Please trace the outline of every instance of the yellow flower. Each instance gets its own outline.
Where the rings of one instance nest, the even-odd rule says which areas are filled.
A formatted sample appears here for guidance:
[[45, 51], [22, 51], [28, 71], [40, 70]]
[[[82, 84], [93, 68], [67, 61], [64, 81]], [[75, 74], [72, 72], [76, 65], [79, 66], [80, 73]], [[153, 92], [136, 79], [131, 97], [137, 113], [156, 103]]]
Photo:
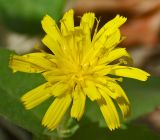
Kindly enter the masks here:
[[[64, 15], [60, 22], [61, 23], [60, 30], [57, 26], [55, 21], [50, 16], [46, 15], [42, 21], [42, 26], [46, 34], [42, 41], [52, 52], [52, 54], [46, 53], [47, 52], [32, 53], [21, 56], [13, 55], [10, 60], [10, 67], [15, 71], [20, 71], [30, 73], [40, 73], [43, 75], [47, 82], [30, 91], [24, 95], [21, 99], [27, 109], [31, 109], [44, 101], [53, 95], [55, 98], [46, 113], [41, 123], [52, 131], [57, 127], [68, 108], [71, 106], [71, 117], [80, 120], [84, 112], [86, 99], [87, 97], [92, 101], [96, 101], [98, 104], [106, 122], [110, 130], [113, 130], [120, 127], [120, 121], [118, 113], [113, 101], [114, 99], [122, 112], [124, 119], [128, 116], [130, 109], [130, 104], [128, 99], [123, 90], [117, 82], [120, 78], [112, 78], [111, 75], [115, 75], [119, 77], [127, 77], [145, 81], [149, 75], [148, 73], [137, 68], [122, 65], [126, 61], [114, 61], [123, 57], [130, 57], [126, 50], [122, 48], [115, 47], [120, 43], [122, 39], [119, 28], [126, 20], [126, 18], [118, 15], [113, 19], [107, 23], [98, 31], [97, 30], [99, 21], [98, 20], [92, 38], [92, 30], [96, 18], [95, 17], [94, 13], [86, 13], [81, 17], [80, 26], [74, 26], [74, 10], [70, 10], [64, 14]], [[114, 65], [112, 61], [116, 62]]]

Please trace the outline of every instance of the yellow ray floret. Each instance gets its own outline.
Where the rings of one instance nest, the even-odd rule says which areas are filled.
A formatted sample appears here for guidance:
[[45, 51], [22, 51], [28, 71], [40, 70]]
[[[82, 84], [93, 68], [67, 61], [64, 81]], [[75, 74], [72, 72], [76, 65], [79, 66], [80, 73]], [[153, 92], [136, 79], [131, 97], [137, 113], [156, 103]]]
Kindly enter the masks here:
[[63, 18], [61, 20], [61, 32], [63, 36], [65, 36], [73, 33], [74, 29], [74, 22], [73, 15], [74, 17], [74, 12], [72, 9], [70, 10], [64, 14]]
[[36, 106], [38, 105], [47, 99], [52, 96], [51, 93], [51, 85], [48, 83], [44, 83], [46, 84], [43, 84], [36, 88], [30, 91], [23, 96], [22, 96], [21, 100], [23, 101], [21, 102], [24, 102], [26, 109], [31, 109]]
[[72, 100], [71, 101], [71, 97], [68, 93], [67, 95], [62, 97], [58, 97], [56, 98], [48, 109], [42, 121], [42, 124], [52, 130], [55, 129], [61, 120], [63, 116], [67, 110]]
[[[83, 15], [80, 21], [80, 25], [75, 27], [74, 22], [74, 11], [72, 9], [66, 12], [60, 21], [60, 30], [55, 21], [48, 15], [45, 16], [42, 21], [42, 27], [46, 33], [46, 34], [42, 41], [51, 51], [51, 55], [47, 52], [26, 54], [21, 56], [16, 55], [12, 55], [10, 59], [10, 68], [12, 68], [14, 72], [18, 71], [30, 73], [41, 73], [46, 80], [46, 82], [22, 96], [21, 101], [23, 102], [26, 109], [31, 109], [46, 100], [50, 97], [54, 96], [55, 98], [53, 102], [48, 109], [41, 123], [50, 130], [57, 128], [65, 113], [69, 108], [71, 109], [70, 116], [80, 121], [85, 111], [86, 98], [88, 98], [92, 101], [96, 101], [98, 104], [110, 131], [120, 127], [120, 118], [116, 107], [117, 105], [120, 109], [124, 118], [128, 117], [130, 113], [130, 102], [124, 91], [118, 83], [118, 81], [122, 81], [122, 77], [132, 78], [143, 81], [146, 81], [150, 75], [146, 72], [137, 68], [126, 66], [127, 60], [132, 58], [128, 53], [125, 48], [120, 48], [116, 47], [123, 39], [120, 32], [119, 27], [126, 22], [126, 18], [122, 16], [118, 15], [113, 19], [105, 24], [98, 32], [98, 19], [95, 31], [92, 31], [95, 23], [95, 13], [90, 12]], [[116, 75], [118, 78], [111, 78], [110, 75]], [[94, 33], [92, 38], [92, 33]]]
[[81, 89], [78, 88], [80, 87], [76, 87], [76, 89], [72, 92], [74, 92], [73, 95], [73, 104], [71, 110], [71, 117], [76, 118], [78, 119], [76, 120], [80, 120], [83, 114], [85, 109], [85, 105], [86, 97], [84, 93]]

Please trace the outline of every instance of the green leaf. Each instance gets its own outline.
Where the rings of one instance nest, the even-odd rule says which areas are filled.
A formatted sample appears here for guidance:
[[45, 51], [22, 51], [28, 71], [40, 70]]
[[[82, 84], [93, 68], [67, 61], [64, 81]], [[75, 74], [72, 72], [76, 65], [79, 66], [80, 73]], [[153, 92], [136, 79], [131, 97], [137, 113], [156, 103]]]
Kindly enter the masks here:
[[8, 0], [7, 2], [4, 0], [0, 0], [0, 16], [3, 21], [5, 24], [6, 25], [13, 30], [24, 33], [36, 34], [40, 33], [41, 29], [41, 25], [40, 21], [42, 20], [43, 16], [47, 14], [51, 16], [57, 21], [59, 20], [62, 14], [64, 6], [65, 6], [65, 0], [13, 0]]
[[29, 111], [25, 110], [21, 102], [20, 103], [20, 98], [23, 94], [37, 86], [44, 82], [44, 79], [38, 74], [32, 74], [20, 73], [18, 72], [14, 74], [12, 73], [11, 69], [9, 69], [8, 65], [11, 52], [3, 49], [0, 49], [0, 98], [0, 114], [10, 121], [30, 131], [38, 137], [42, 137], [44, 129], [41, 125], [41, 121], [42, 117], [46, 110], [48, 106], [48, 104], [46, 103], [34, 109]]
[[135, 125], [129, 125], [128, 124], [127, 129], [120, 129], [113, 131], [109, 131], [108, 129], [104, 128], [100, 128], [97, 123], [91, 123], [91, 122], [87, 124], [81, 127], [80, 127], [79, 131], [76, 132], [75, 135], [68, 139], [64, 139], [67, 140], [156, 140], [160, 139], [160, 135], [157, 133], [155, 133], [149, 129], [145, 126]]
[[158, 77], [151, 77], [145, 82], [140, 81], [131, 79], [125, 79], [123, 83], [122, 81], [122, 86], [126, 92], [130, 100], [132, 109], [131, 112], [131, 117], [130, 115], [129, 120], [133, 120], [141, 116], [142, 115], [152, 111], [158, 106], [160, 105], [160, 88], [159, 84], [160, 82], [160, 78]]

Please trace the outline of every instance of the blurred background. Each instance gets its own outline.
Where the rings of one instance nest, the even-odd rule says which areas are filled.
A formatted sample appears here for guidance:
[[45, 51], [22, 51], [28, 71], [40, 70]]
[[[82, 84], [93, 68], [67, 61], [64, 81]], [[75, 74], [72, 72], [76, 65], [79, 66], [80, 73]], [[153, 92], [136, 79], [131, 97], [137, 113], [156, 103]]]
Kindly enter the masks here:
[[[5, 48], [14, 51], [19, 54], [22, 54], [30, 52], [35, 51], [36, 47], [39, 46], [43, 47], [43, 44], [41, 42], [41, 38], [45, 35], [41, 27], [41, 20], [43, 16], [47, 14], [51, 16], [58, 22], [64, 12], [71, 8], [75, 9], [75, 24], [79, 23], [80, 18], [76, 18], [79, 16], [82, 16], [84, 12], [95, 12], [97, 18], [101, 20], [99, 28], [101, 27], [109, 20], [113, 18], [117, 14], [123, 15], [128, 19], [126, 23], [122, 26], [121, 31], [122, 35], [127, 37], [120, 45], [120, 46], [128, 48], [127, 49], [131, 54], [134, 61], [134, 65], [145, 70], [150, 73], [154, 77], [160, 77], [160, 0], [44, 0], [0, 0], [0, 48]], [[73, 135], [72, 139], [84, 139], [83, 135], [89, 139], [97, 140], [101, 138], [102, 140], [107, 138], [115, 140], [121, 139], [125, 140], [134, 138], [147, 140], [152, 139], [160, 139], [160, 98], [158, 103], [151, 108], [153, 109], [148, 112], [138, 117], [131, 122], [134, 125], [124, 125], [119, 131], [111, 132], [102, 127], [98, 128], [96, 124], [90, 124], [86, 123]], [[20, 127], [10, 123], [7, 118], [1, 117], [0, 120], [0, 140], [8, 140], [12, 139], [17, 140], [29, 140], [33, 138], [33, 135], [29, 132]], [[158, 85], [157, 81], [151, 83], [158, 89]], [[145, 100], [139, 96], [135, 98], [141, 98], [141, 100], [145, 105]], [[148, 96], [149, 100], [152, 100], [152, 96]], [[136, 124], [141, 124], [138, 128]], [[139, 88], [143, 88], [144, 84]], [[159, 92], [160, 95], [160, 89]]]

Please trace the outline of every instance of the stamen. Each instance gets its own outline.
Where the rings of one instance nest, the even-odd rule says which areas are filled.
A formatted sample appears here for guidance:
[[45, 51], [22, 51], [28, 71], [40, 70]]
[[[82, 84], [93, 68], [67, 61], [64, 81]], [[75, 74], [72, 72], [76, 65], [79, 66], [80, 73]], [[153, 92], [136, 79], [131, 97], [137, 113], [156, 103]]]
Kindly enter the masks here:
[[123, 59], [119, 59], [119, 61], [122, 65], [123, 64], [127, 65], [129, 63], [127, 61]]
[[118, 66], [122, 64], [127, 65], [129, 63], [127, 61], [123, 59], [119, 59], [119, 61], [116, 65], [115, 63], [114, 66]]
[[92, 40], [94, 40], [95, 36], [97, 33], [98, 28], [100, 21], [100, 17], [99, 20], [95, 17], [97, 23], [95, 29]]

